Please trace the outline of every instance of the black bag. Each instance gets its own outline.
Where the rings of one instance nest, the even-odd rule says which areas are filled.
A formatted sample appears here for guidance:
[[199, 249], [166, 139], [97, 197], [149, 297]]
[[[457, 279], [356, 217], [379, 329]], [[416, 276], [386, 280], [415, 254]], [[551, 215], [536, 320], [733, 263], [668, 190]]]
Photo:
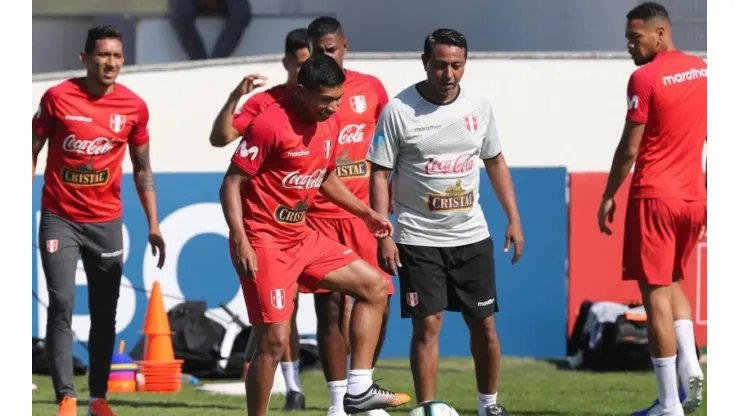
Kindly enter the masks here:
[[[44, 340], [38, 338], [32, 337], [32, 374], [37, 375], [50, 375], [50, 371], [46, 355]], [[73, 357], [73, 374], [76, 376], [86, 375], [88, 369], [78, 357]]]

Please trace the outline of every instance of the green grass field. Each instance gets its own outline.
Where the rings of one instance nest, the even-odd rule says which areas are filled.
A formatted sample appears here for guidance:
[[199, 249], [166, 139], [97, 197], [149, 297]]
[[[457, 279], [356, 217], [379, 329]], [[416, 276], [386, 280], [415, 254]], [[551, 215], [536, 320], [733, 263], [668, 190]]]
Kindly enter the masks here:
[[[504, 358], [502, 364], [499, 401], [509, 410], [510, 415], [559, 415], [586, 416], [627, 415], [650, 404], [657, 394], [653, 374], [649, 372], [600, 374], [558, 369], [555, 364], [527, 359]], [[238, 397], [210, 396], [196, 391], [188, 385], [180, 393], [172, 395], [144, 394], [111, 395], [110, 402], [119, 415], [161, 415], [165, 416], [204, 415], [246, 415], [245, 399]], [[453, 405], [461, 415], [477, 415], [477, 393], [475, 387], [472, 361], [468, 359], [448, 359], [440, 362], [437, 398]], [[385, 387], [413, 395], [413, 384], [407, 360], [382, 360], [373, 376]], [[308, 415], [325, 415], [328, 407], [328, 398], [322, 374], [317, 371], [303, 373], [301, 380], [307, 396]], [[48, 377], [34, 376], [34, 382], [39, 388], [33, 392], [33, 415], [54, 415], [56, 410], [51, 382]], [[80, 403], [84, 405], [88, 395], [86, 378], [81, 377], [76, 380]], [[270, 407], [276, 414], [284, 401], [281, 396], [274, 396]], [[389, 412], [395, 415], [405, 415], [414, 406], [409, 405]], [[706, 406], [704, 405], [694, 415], [706, 415]], [[79, 413], [84, 415], [85, 407], [81, 405]]]

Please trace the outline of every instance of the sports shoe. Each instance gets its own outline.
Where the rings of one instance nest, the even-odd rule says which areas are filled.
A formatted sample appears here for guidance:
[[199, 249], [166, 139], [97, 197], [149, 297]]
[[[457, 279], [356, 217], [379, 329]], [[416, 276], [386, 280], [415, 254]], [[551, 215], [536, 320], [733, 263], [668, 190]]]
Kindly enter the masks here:
[[368, 390], [361, 394], [357, 395], [353, 395], [346, 393], [343, 400], [344, 411], [349, 414], [354, 414], [366, 412], [371, 410], [388, 408], [393, 407], [397, 407], [407, 403], [412, 399], [407, 394], [401, 393], [395, 393], [379, 387], [375, 382]]
[[117, 416], [110, 408], [107, 403], [104, 399], [98, 399], [90, 404], [88, 408], [87, 416]]
[[684, 416], [683, 406], [679, 404], [670, 409], [666, 409], [660, 404], [659, 400], [655, 400], [651, 406], [645, 409], [632, 413], [632, 416]]
[[363, 412], [363, 416], [390, 416], [390, 414], [384, 410], [382, 409], [374, 409], [376, 410], [371, 410], [364, 413]]
[[685, 413], [693, 413], [701, 406], [703, 397], [702, 398], [703, 386], [703, 375], [691, 376], [689, 379], [689, 391], [684, 393], [682, 385], [679, 388], [679, 394], [683, 408]]
[[59, 404], [58, 409], [57, 416], [77, 416], [77, 399], [72, 397], [64, 397]]
[[327, 416], [348, 416], [344, 411], [342, 408], [331, 406], [328, 411]]
[[281, 411], [285, 412], [303, 410], [306, 408], [305, 401], [305, 396], [301, 392], [293, 391], [289, 391], [286, 396], [285, 404]]
[[507, 416], [508, 414], [505, 408], [502, 406], [498, 404], [493, 404], [495, 405], [488, 406], [486, 409], [486, 415], [489, 416]]

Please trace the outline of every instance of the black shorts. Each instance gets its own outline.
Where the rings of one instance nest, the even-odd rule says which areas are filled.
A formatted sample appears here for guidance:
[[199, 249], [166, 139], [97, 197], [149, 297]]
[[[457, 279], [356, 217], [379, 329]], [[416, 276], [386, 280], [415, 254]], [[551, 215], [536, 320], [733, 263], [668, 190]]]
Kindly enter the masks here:
[[478, 242], [458, 247], [433, 247], [398, 244], [401, 266], [398, 270], [401, 292], [400, 300], [403, 318], [421, 318], [439, 313], [444, 310], [460, 312], [469, 317], [482, 318], [489, 316], [498, 311], [498, 302], [496, 290], [493, 249], [493, 243], [490, 237]]

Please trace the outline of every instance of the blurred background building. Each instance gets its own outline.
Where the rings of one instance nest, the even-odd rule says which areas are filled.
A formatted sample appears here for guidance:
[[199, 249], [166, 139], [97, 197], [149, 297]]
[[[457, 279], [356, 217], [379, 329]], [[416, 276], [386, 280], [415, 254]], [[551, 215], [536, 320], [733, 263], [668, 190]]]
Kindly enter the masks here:
[[[452, 27], [460, 30], [469, 38], [471, 51], [625, 51], [625, 42], [622, 36], [626, 11], [643, 1], [632, 0], [353, 0], [33, 0], [33, 73], [80, 69], [77, 55], [83, 45], [87, 27], [109, 22], [121, 28], [127, 38], [125, 42], [127, 65], [185, 61], [205, 53], [206, 57], [221, 57], [225, 54], [236, 56], [282, 53], [284, 35], [293, 28], [306, 25], [318, 15], [333, 15], [344, 24], [353, 52], [396, 52], [419, 51], [424, 35], [438, 27]], [[662, 0], [673, 17], [675, 42], [683, 50], [706, 50], [707, 0]], [[187, 29], [189, 18], [196, 12], [195, 26], [202, 40], [203, 48], [197, 45], [198, 40]]]

